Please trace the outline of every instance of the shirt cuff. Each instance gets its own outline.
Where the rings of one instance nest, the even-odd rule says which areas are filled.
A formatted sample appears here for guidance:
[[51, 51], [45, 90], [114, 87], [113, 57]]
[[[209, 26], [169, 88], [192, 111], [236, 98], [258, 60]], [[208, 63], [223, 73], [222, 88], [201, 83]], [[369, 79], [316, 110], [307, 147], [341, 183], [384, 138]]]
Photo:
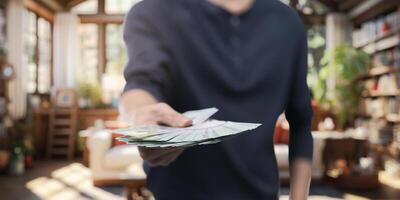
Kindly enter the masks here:
[[123, 94], [131, 90], [137, 89], [141, 89], [146, 91], [150, 93], [158, 102], [164, 102], [166, 101], [165, 97], [159, 89], [158, 87], [153, 84], [142, 84], [134, 82], [127, 82], [123, 90]]

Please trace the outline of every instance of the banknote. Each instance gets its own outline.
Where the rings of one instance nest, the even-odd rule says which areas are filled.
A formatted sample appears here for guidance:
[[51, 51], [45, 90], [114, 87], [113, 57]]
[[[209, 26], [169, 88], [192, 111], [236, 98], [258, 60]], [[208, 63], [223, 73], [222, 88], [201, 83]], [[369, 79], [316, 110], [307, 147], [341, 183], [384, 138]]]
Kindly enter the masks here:
[[127, 143], [129, 144], [146, 147], [173, 147], [188, 146], [210, 144], [218, 143], [228, 138], [238, 134], [244, 132], [258, 128], [262, 124], [256, 123], [250, 123], [226, 121], [211, 119], [209, 118], [219, 110], [216, 108], [207, 108], [207, 109], [188, 111], [182, 114], [192, 119], [193, 123], [192, 126], [181, 128], [171, 127], [159, 125], [155, 125], [142, 127], [134, 127], [116, 130], [112, 132], [124, 135], [116, 139]]

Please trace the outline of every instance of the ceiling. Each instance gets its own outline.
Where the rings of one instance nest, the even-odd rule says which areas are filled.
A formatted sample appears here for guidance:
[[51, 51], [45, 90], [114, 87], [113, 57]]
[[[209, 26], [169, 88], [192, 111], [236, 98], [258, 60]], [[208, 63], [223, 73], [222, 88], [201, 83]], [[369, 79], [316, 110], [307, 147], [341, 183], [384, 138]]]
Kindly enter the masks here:
[[[337, 12], [344, 13], [348, 14], [353, 22], [357, 25], [364, 21], [368, 20], [380, 13], [382, 13], [394, 7], [399, 5], [399, 0], [308, 0], [306, 4], [311, 5], [311, 7], [316, 4], [323, 4], [328, 12]], [[87, 0], [30, 0], [40, 3], [53, 11], [63, 11], [67, 10]], [[308, 13], [303, 11], [300, 4], [299, 5], [300, 0], [289, 0], [290, 5], [294, 7], [298, 8], [301, 16], [312, 24], [317, 23], [324, 22], [324, 18], [326, 13]], [[106, 1], [104, 0], [99, 0], [100, 3]]]
[[[317, 0], [326, 6], [331, 10], [336, 11], [347, 12], [355, 7], [359, 4], [365, 0]], [[49, 5], [53, 5], [50, 7], [58, 7], [57, 11], [59, 8], [68, 9], [76, 5], [85, 1], [87, 0], [37, 0]], [[290, 0], [292, 6], [298, 4], [299, 0]]]
[[79, 4], [80, 3], [84, 2], [86, 0], [33, 0], [40, 3], [54, 11], [68, 10], [74, 6]]
[[329, 8], [334, 11], [347, 12], [348, 12], [364, 1], [365, 0], [317, 0], [320, 2], [325, 5]]

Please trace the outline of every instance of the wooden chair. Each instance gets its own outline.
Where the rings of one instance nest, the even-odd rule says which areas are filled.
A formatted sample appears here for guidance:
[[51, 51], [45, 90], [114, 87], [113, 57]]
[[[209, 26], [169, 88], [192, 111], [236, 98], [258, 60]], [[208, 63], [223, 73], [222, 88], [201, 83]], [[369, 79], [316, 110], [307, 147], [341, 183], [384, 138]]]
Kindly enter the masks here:
[[108, 186], [121, 186], [125, 188], [125, 195], [127, 199], [128, 200], [133, 200], [133, 196], [135, 193], [140, 197], [144, 199], [149, 199], [151, 195], [152, 194], [147, 194], [142, 192], [142, 191], [145, 187], [146, 183], [146, 179], [144, 178], [122, 178], [120, 179], [108, 180], [104, 180], [102, 181], [98, 180], [94, 181], [94, 185], [97, 187]]
[[65, 89], [57, 91], [53, 100], [53, 106], [51, 109], [49, 117], [49, 130], [47, 146], [47, 158], [49, 159], [55, 156], [65, 156], [69, 159], [73, 159], [75, 151], [75, 145], [77, 129], [77, 122], [78, 110], [77, 99], [78, 99], [76, 91], [72, 89]]

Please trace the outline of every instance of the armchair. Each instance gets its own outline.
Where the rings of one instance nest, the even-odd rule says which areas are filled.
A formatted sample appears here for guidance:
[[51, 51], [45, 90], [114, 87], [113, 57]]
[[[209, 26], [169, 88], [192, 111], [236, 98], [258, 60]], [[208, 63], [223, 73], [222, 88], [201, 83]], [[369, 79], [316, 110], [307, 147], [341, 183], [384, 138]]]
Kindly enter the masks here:
[[112, 147], [112, 134], [106, 130], [98, 130], [92, 132], [89, 136], [87, 142], [87, 146], [89, 150], [89, 166], [92, 172], [93, 181], [95, 186], [106, 185], [113, 185], [121, 183], [121, 181], [130, 179], [135, 180], [145, 180], [146, 176], [142, 168], [143, 161], [140, 156], [137, 147], [130, 145], [120, 145]]

